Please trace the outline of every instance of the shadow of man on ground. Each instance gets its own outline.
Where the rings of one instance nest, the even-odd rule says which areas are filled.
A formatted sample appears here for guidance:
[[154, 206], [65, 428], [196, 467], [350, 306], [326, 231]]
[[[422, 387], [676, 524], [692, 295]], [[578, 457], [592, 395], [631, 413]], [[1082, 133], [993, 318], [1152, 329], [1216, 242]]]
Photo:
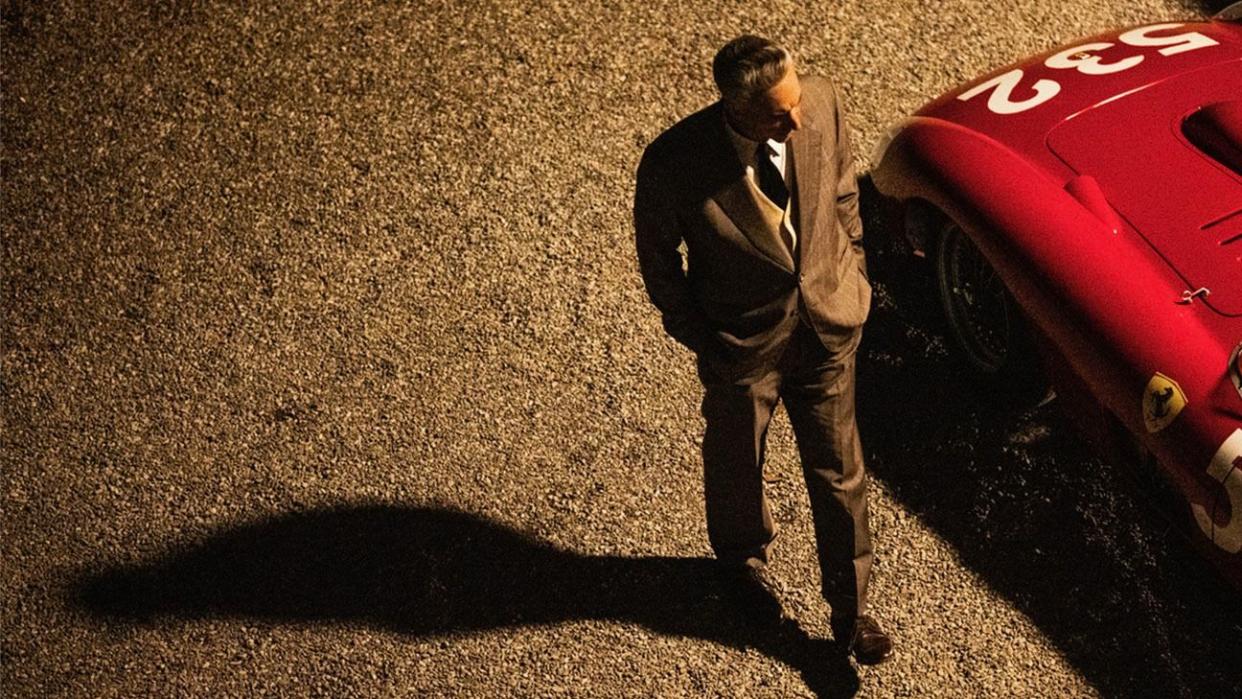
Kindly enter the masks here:
[[425, 636], [592, 619], [639, 623], [661, 634], [705, 639], [737, 648], [754, 648], [798, 670], [810, 688], [821, 697], [853, 696], [859, 680], [849, 661], [833, 652], [828, 641], [811, 639], [796, 623], [786, 620], [758, 622], [739, 619], [720, 590], [708, 559], [587, 556], [562, 551], [512, 530], [460, 512], [388, 505], [368, 505], [291, 514], [234, 528], [145, 565], [115, 568], [83, 576], [75, 587], [76, 602], [93, 614], [113, 622], [144, 624], [164, 619], [255, 618], [277, 621], [311, 621], [361, 623], [402, 634]]

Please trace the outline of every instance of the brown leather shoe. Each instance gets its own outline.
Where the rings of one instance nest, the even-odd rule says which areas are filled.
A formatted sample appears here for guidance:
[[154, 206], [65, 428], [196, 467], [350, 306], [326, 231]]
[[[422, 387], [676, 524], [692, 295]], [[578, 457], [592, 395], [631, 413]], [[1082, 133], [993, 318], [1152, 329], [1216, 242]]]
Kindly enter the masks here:
[[[849, 638], [849, 645], [844, 649], [847, 653], [851, 653], [860, 665], [876, 665], [884, 662], [891, 658], [893, 650], [893, 643], [890, 637], [882, 629], [875, 619], [867, 615], [860, 615], [854, 623], [852, 633], [844, 630], [839, 633], [834, 632], [834, 636], [840, 641]], [[839, 627], [834, 622], [834, 629]]]

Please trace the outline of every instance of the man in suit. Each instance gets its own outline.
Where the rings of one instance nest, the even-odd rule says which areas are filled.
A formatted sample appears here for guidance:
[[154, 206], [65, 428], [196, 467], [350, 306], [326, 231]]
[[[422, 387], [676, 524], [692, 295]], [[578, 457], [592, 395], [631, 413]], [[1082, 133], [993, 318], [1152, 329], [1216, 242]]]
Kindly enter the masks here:
[[890, 657], [893, 643], [865, 608], [872, 551], [868, 522], [863, 458], [854, 413], [855, 355], [872, 293], [865, 273], [857, 184], [840, 94], [827, 78], [798, 75], [789, 52], [765, 39], [742, 35], [720, 49], [712, 65], [721, 100], [677, 122], [647, 147], [639, 167], [634, 209], [637, 251], [644, 283], [669, 335], [695, 353], [704, 390], [702, 409], [706, 424], [702, 448], [709, 539], [726, 579], [737, 589], [749, 590], [750, 607], [760, 606], [758, 591], [777, 606], [765, 568], [776, 532], [762, 488], [766, 432], [774, 408], [783, 398], [794, 430], [811, 505], [824, 596], [830, 607], [834, 639], [861, 664], [876, 664]]

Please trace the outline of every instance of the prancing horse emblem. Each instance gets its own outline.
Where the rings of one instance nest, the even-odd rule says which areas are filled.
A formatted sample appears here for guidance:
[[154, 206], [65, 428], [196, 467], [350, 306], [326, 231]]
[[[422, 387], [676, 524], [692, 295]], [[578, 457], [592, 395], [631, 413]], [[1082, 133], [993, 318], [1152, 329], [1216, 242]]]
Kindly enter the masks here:
[[1168, 405], [1174, 394], [1174, 390], [1168, 387], [1152, 394], [1153, 402], [1152, 415], [1157, 418], [1162, 418], [1168, 415], [1170, 409]]
[[1178, 384], [1168, 377], [1160, 373], [1156, 373], [1147, 384], [1143, 399], [1143, 415], [1146, 428], [1149, 433], [1154, 433], [1164, 429], [1175, 420], [1187, 403], [1186, 397]]

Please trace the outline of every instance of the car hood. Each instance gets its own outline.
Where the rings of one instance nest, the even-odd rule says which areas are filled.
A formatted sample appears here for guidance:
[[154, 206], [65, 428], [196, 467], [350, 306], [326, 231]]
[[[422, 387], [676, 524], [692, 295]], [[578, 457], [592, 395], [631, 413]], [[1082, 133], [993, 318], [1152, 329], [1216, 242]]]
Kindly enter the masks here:
[[1242, 170], [1238, 169], [1237, 155], [1242, 150], [1242, 60], [1234, 60], [1174, 76], [1096, 105], [1070, 117], [1047, 133], [1046, 146], [1074, 172], [1095, 178], [1108, 202], [1185, 280], [1189, 290], [1207, 289], [1201, 299], [1223, 315], [1242, 316]]
[[[1003, 143], [1059, 182], [1066, 183], [1077, 174], [1095, 177], [1108, 204], [1160, 254], [1191, 290], [1206, 289], [1207, 306], [1227, 316], [1242, 316], [1242, 199], [1242, 174], [1185, 136], [1183, 121], [1201, 108], [1242, 99], [1242, 22], [1218, 20], [1148, 25], [1077, 40], [997, 70], [942, 96], [915, 114], [953, 122]], [[1104, 72], [1052, 66], [1059, 60], [1087, 61], [1093, 53], [1104, 67]], [[1198, 45], [1134, 45], [1190, 33], [1200, 37]], [[1242, 151], [1236, 140], [1242, 125], [1231, 130], [1226, 123], [1212, 137]], [[1136, 42], [1131, 33], [1138, 31], [1149, 37]], [[1239, 109], [1222, 109], [1223, 115], [1237, 114]], [[1007, 92], [997, 86], [1008, 78]], [[1119, 70], [1119, 61], [1133, 64]]]

